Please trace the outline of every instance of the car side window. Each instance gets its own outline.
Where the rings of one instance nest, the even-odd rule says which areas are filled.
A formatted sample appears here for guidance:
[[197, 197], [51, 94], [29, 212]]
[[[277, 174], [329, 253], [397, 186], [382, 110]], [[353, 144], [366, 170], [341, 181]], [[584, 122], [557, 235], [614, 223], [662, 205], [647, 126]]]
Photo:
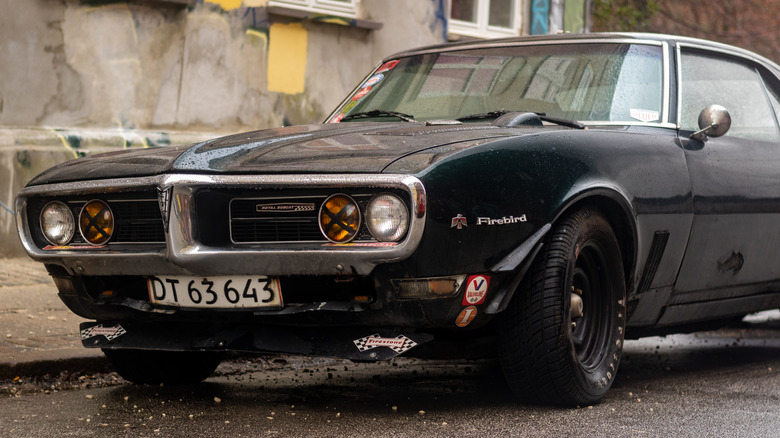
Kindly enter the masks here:
[[780, 80], [772, 74], [768, 72], [764, 71], [762, 76], [766, 85], [770, 102], [775, 113], [775, 117], [777, 121], [777, 118], [780, 114]]
[[681, 62], [681, 129], [693, 131], [698, 130], [698, 116], [702, 109], [711, 104], [717, 104], [726, 108], [731, 115], [732, 123], [728, 136], [768, 141], [780, 141], [780, 132], [770, 100], [770, 94], [756, 69], [746, 64], [707, 54], [692, 52], [683, 52]]

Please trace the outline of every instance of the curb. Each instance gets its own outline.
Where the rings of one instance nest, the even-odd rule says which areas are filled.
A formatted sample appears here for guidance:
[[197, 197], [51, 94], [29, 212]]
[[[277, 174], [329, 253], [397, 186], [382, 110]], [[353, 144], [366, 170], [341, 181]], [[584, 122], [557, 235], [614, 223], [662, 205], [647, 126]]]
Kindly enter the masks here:
[[54, 376], [64, 372], [92, 374], [97, 373], [104, 373], [110, 371], [106, 357], [95, 356], [93, 357], [84, 357], [60, 359], [51, 359], [14, 364], [0, 363], [0, 380], [11, 380], [21, 377], [42, 377], [48, 375]]

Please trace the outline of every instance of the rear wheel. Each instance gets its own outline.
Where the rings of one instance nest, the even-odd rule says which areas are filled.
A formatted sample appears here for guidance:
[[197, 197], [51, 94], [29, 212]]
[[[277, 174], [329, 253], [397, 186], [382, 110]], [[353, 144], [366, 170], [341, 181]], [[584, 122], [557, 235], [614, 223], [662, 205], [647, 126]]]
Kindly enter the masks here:
[[221, 362], [223, 356], [222, 352], [178, 351], [144, 350], [127, 349], [102, 349], [111, 366], [120, 376], [129, 381], [138, 384], [184, 384], [200, 382], [210, 376]]
[[499, 319], [501, 363], [509, 386], [520, 399], [530, 402], [572, 406], [597, 403], [605, 394], [613, 382], [622, 350], [625, 322], [625, 283], [620, 249], [612, 228], [602, 214], [590, 208], [584, 208], [562, 220], [552, 231], [509, 306]]

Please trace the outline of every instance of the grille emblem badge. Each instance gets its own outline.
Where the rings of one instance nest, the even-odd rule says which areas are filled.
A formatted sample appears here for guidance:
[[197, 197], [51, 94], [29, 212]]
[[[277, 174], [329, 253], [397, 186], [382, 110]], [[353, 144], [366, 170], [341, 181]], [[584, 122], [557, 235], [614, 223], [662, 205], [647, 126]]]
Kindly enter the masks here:
[[315, 203], [263, 203], [261, 204], [256, 204], [256, 212], [261, 213], [265, 212], [274, 213], [301, 212], [306, 212], [315, 211]]

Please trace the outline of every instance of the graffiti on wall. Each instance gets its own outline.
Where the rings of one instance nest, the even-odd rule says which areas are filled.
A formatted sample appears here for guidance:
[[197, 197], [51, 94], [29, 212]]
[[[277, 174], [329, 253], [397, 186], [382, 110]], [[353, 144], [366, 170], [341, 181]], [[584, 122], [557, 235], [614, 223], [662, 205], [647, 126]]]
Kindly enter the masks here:
[[545, 34], [562, 30], [571, 33], [580, 33], [586, 31], [586, 17], [587, 11], [586, 4], [586, 0], [532, 0], [531, 7], [530, 35], [534, 35]]
[[549, 30], [550, 0], [533, 0], [531, 7], [531, 16], [530, 35], [548, 34]]

